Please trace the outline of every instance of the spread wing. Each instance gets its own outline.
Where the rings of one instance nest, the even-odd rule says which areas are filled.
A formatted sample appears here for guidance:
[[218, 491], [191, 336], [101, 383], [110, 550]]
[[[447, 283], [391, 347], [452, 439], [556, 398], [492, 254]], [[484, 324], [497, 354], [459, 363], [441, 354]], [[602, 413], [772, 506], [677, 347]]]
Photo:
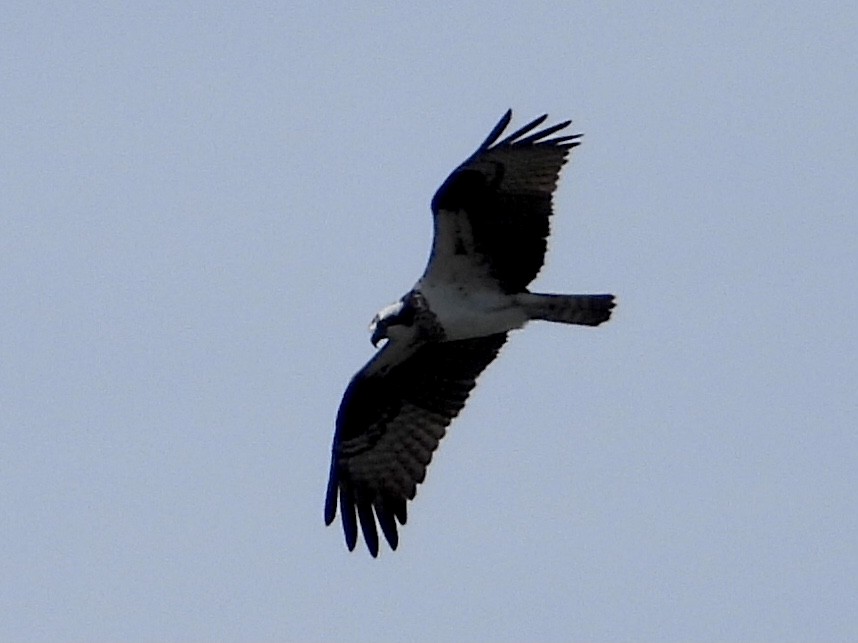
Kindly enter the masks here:
[[395, 549], [398, 543], [397, 521], [404, 525], [406, 521], [406, 503], [415, 497], [417, 487], [424, 479], [427, 467], [448, 425], [464, 406], [477, 377], [497, 355], [506, 340], [506, 333], [472, 339], [426, 344], [400, 363], [379, 371], [375, 364], [385, 359], [384, 352], [391, 346], [390, 342], [352, 379], [345, 393], [338, 412], [325, 510], [325, 521], [329, 526], [335, 518], [338, 501], [347, 545], [351, 551], [356, 545], [358, 520], [371, 555], [377, 556], [379, 544], [376, 520], [391, 547]]
[[561, 169], [571, 148], [579, 144], [580, 134], [551, 137], [557, 132], [567, 127], [571, 120], [538, 130], [548, 116], [543, 115], [497, 142], [512, 118], [509, 110], [473, 155], [462, 164], [446, 179], [433, 198], [434, 232], [433, 247], [423, 280], [453, 283], [473, 280], [494, 282], [506, 293], [523, 292], [543, 266], [552, 208], [552, 196]]

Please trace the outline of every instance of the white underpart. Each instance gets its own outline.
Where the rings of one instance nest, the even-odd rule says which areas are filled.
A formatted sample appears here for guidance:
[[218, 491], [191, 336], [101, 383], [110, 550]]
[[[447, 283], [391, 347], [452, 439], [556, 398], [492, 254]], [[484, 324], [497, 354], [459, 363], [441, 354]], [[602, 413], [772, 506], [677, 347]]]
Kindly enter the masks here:
[[488, 266], [479, 261], [480, 257], [475, 251], [470, 224], [467, 213], [441, 210], [435, 215], [435, 233], [432, 258], [424, 274], [415, 286], [426, 299], [430, 310], [435, 314], [442, 325], [448, 340], [464, 339], [484, 336], [520, 328], [530, 319], [517, 303], [514, 295], [508, 295], [500, 290], [496, 280], [489, 275]]
[[528, 316], [518, 304], [515, 297], [493, 289], [481, 288], [481, 284], [475, 289], [458, 285], [433, 283], [429, 280], [420, 280], [417, 285], [427, 302], [429, 308], [443, 326], [447, 340], [458, 340], [485, 336], [520, 328], [528, 321]]

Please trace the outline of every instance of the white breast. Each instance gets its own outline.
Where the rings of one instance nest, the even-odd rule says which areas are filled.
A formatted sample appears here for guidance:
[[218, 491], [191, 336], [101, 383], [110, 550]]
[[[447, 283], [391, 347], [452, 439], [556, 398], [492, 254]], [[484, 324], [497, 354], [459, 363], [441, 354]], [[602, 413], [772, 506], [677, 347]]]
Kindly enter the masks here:
[[440, 284], [421, 279], [416, 286], [424, 296], [430, 309], [443, 327], [447, 340], [454, 340], [485, 336], [520, 328], [527, 322], [528, 318], [524, 311], [516, 304], [514, 297], [495, 290], [480, 288], [473, 290], [461, 285]]

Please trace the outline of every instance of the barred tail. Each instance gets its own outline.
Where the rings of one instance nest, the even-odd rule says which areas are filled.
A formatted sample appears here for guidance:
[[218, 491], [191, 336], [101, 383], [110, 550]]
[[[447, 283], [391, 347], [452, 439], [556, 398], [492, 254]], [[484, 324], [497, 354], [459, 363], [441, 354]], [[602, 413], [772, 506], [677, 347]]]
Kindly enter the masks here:
[[578, 295], [524, 293], [519, 296], [519, 302], [530, 319], [548, 321], [569, 324], [596, 326], [608, 320], [614, 305], [614, 296], [610, 294]]

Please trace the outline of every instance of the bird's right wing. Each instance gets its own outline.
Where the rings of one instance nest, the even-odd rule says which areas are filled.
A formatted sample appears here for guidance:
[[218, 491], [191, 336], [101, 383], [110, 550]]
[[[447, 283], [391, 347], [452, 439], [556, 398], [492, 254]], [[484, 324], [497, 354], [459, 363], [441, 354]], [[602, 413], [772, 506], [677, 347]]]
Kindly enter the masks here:
[[337, 511], [338, 499], [346, 542], [350, 550], [355, 548], [359, 520], [369, 552], [377, 557], [379, 543], [376, 520], [391, 547], [395, 549], [398, 543], [397, 520], [401, 525], [406, 523], [406, 502], [414, 498], [417, 485], [424, 480], [426, 469], [448, 425], [463, 407], [478, 376], [496, 356], [506, 340], [506, 332], [474, 339], [426, 344], [403, 361], [379, 372], [376, 365], [390, 345], [386, 345], [350, 382], [340, 406], [332, 451], [332, 460], [325, 509], [325, 524], [332, 524]]

